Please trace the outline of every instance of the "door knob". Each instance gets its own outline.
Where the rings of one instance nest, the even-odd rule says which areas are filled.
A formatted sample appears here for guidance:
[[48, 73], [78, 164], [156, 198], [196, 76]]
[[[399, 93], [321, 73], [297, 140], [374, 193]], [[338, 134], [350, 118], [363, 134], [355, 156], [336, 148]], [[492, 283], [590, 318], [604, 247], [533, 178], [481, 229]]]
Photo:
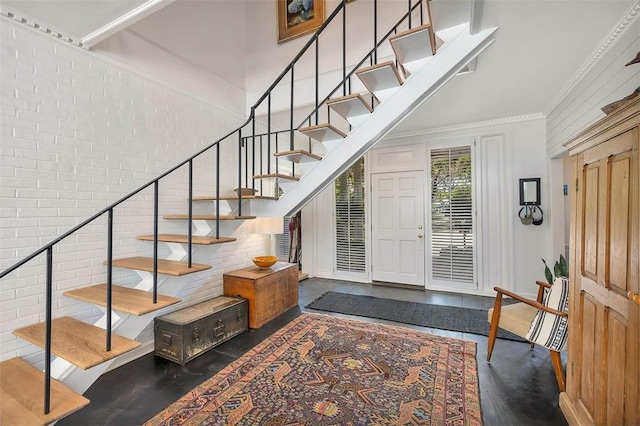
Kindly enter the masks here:
[[634, 302], [635, 304], [640, 305], [640, 294], [639, 294], [629, 291], [627, 295], [629, 300]]
[[418, 229], [421, 230], [423, 228], [422, 225], [418, 225]]
[[423, 238], [423, 234], [418, 234], [418, 238]]

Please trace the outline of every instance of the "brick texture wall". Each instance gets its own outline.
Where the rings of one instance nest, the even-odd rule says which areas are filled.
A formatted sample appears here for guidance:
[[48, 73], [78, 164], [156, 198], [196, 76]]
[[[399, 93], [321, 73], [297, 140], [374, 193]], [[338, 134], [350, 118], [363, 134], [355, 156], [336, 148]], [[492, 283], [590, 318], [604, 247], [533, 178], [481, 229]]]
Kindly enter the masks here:
[[[224, 109], [132, 71], [111, 64], [91, 53], [40, 34], [3, 19], [0, 29], [1, 66], [0, 85], [0, 271], [8, 267], [235, 128], [243, 120]], [[101, 217], [54, 248], [53, 318], [68, 315], [90, 321], [100, 314], [94, 307], [62, 296], [62, 291], [106, 281], [106, 217]], [[0, 361], [19, 355], [34, 363], [42, 356], [39, 350], [12, 335], [12, 330], [44, 320], [45, 278], [44, 271], [45, 257], [41, 255], [0, 281]], [[222, 294], [222, 273], [250, 264], [250, 258], [264, 251], [264, 237], [251, 234], [251, 224], [226, 223], [221, 226], [221, 235], [237, 237], [238, 241], [229, 244], [196, 248], [194, 262], [213, 264], [212, 270], [171, 280], [183, 280], [179, 294], [185, 304]], [[114, 210], [114, 258], [152, 254], [152, 243], [135, 240], [135, 235], [153, 233], [153, 191], [150, 187]], [[187, 213], [187, 169], [183, 168], [160, 183], [160, 213]], [[196, 195], [210, 193], [215, 183], [213, 153], [194, 162], [194, 191]], [[221, 187], [227, 191], [235, 187], [236, 149], [228, 142], [222, 150]], [[117, 284], [133, 285], [140, 279], [135, 272], [114, 270]], [[186, 233], [185, 223], [166, 223], [160, 219], [160, 232]], [[137, 338], [145, 343], [153, 338], [149, 327]], [[161, 243], [161, 255], [169, 255], [169, 250]], [[209, 205], [195, 208], [204, 212]]]

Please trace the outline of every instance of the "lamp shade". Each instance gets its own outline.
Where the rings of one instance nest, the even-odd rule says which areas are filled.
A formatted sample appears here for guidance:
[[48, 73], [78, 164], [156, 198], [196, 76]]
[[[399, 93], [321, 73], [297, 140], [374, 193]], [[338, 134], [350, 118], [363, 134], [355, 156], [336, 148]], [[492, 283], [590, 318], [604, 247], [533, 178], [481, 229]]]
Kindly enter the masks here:
[[283, 219], [279, 217], [258, 217], [254, 222], [254, 232], [261, 234], [280, 234], [284, 232], [283, 225]]

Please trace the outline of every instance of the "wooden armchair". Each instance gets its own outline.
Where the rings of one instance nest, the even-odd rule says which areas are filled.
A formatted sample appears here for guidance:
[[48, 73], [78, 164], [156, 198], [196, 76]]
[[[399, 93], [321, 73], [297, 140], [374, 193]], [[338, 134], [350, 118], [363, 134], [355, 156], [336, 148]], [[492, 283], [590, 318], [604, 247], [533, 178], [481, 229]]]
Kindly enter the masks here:
[[[557, 278], [553, 286], [545, 282], [537, 281], [538, 291], [536, 300], [530, 300], [499, 287], [494, 288], [497, 293], [494, 306], [488, 313], [488, 320], [490, 324], [490, 330], [488, 342], [487, 362], [489, 362], [494, 348], [496, 336], [500, 327], [530, 341], [532, 349], [534, 344], [539, 344], [549, 349], [557, 381], [561, 392], [565, 392], [565, 375], [561, 360], [560, 352], [565, 348], [567, 340], [568, 298], [568, 281], [564, 278]], [[520, 302], [502, 306], [503, 294]]]

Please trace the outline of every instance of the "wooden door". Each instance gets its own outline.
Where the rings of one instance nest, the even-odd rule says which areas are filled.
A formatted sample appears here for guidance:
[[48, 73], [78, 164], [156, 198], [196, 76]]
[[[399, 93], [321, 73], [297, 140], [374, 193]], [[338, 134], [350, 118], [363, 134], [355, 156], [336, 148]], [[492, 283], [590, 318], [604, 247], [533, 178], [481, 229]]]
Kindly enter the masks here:
[[638, 127], [633, 127], [579, 153], [573, 160], [576, 179], [576, 196], [573, 203], [572, 257], [570, 315], [570, 336], [567, 367], [567, 392], [561, 396], [561, 406], [571, 424], [639, 425], [640, 421], [639, 395], [640, 363], [639, 345], [640, 337], [640, 307], [629, 296], [639, 292], [639, 223], [638, 204], [640, 196], [638, 182], [639, 161], [638, 152]]
[[409, 172], [372, 174], [372, 280], [413, 285], [424, 287], [425, 258], [424, 253], [424, 176], [422, 171], [413, 171]]

